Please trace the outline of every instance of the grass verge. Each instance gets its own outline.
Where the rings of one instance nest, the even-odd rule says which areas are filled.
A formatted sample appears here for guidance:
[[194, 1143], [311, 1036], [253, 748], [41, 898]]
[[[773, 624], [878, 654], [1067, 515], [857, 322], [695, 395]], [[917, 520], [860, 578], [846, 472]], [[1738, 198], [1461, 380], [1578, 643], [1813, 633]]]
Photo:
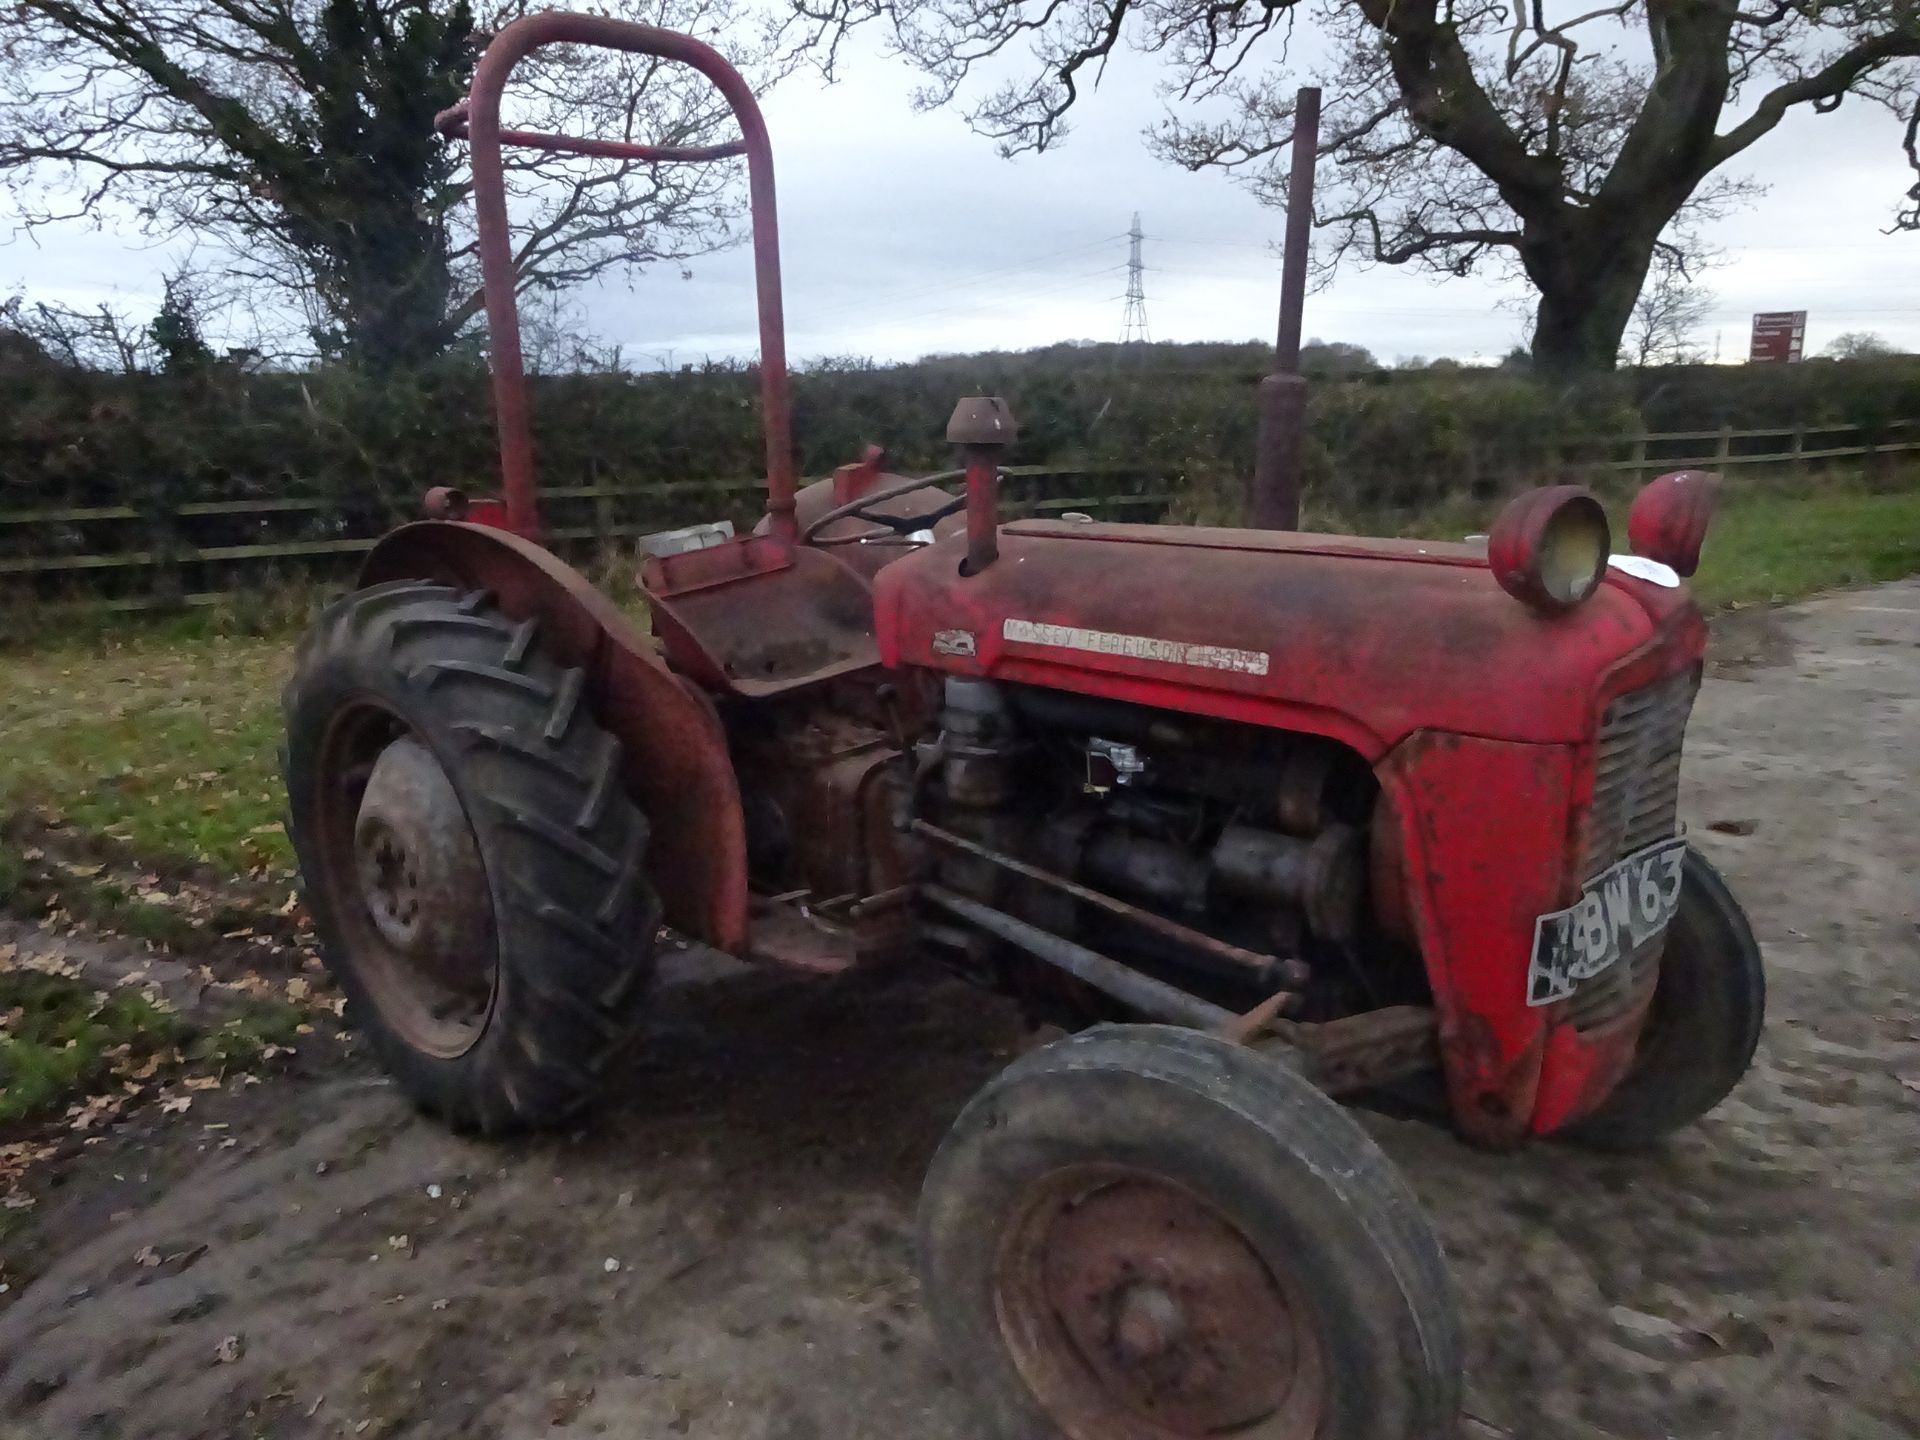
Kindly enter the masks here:
[[280, 728], [278, 693], [293, 646], [282, 638], [184, 637], [144, 627], [119, 640], [62, 641], [40, 651], [7, 658], [0, 701], [0, 818], [22, 809], [119, 842], [140, 855], [210, 864], [228, 873], [291, 874], [291, 855], [281, 824], [284, 802], [276, 762]]
[[1806, 495], [1756, 494], [1734, 497], [1725, 504], [1711, 527], [1693, 589], [1702, 606], [1713, 610], [1735, 604], [1780, 603], [1831, 589], [1901, 578], [1920, 572], [1920, 488], [1886, 493], [1841, 489]]

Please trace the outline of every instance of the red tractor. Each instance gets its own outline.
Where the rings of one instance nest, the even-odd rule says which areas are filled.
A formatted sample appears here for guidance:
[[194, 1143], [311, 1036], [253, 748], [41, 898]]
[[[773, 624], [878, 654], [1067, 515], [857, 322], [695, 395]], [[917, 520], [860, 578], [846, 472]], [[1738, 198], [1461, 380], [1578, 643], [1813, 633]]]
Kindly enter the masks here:
[[[1663, 476], [1633, 501], [1630, 555], [1613, 555], [1601, 505], [1574, 486], [1520, 496], [1480, 547], [1296, 533], [996, 518], [997, 462], [1015, 427], [999, 400], [962, 399], [949, 428], [961, 468], [916, 480], [883, 473], [877, 452], [795, 493], [768, 135], [749, 87], [716, 52], [689, 37], [604, 19], [545, 12], [503, 28], [442, 128], [471, 142], [503, 462], [504, 500], [432, 494], [429, 520], [393, 531], [305, 640], [285, 699], [291, 826], [315, 920], [354, 1017], [412, 1098], [451, 1124], [489, 1134], [566, 1121], [598, 1099], [647, 1014], [654, 942], [662, 923], [729, 954], [818, 975], [930, 954], [1075, 1034], [1021, 1057], [966, 1107], [930, 1167], [919, 1222], [926, 1304], [995, 1435], [1083, 1440], [1425, 1440], [1453, 1429], [1462, 1377], [1457, 1319], [1441, 1250], [1404, 1181], [1333, 1097], [1396, 1092], [1487, 1147], [1558, 1133], [1610, 1147], [1649, 1143], [1716, 1106], [1750, 1064], [1763, 1014], [1757, 945], [1727, 885], [1685, 841], [1676, 815], [1682, 738], [1701, 672], [1706, 628], [1687, 591], [1712, 503], [1706, 476]], [[505, 144], [672, 163], [746, 155], [755, 223], [768, 503], [755, 534], [645, 563], [651, 637], [539, 541], [500, 152]], [[517, 61], [551, 43], [600, 44], [695, 66], [732, 103], [742, 138], [714, 148], [658, 147], [502, 130], [499, 97]]]

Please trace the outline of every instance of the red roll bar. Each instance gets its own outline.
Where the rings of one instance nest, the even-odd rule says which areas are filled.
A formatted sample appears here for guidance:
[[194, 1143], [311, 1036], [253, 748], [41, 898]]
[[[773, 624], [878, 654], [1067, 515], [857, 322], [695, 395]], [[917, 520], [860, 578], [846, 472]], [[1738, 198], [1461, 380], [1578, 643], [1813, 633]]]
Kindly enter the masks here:
[[[790, 543], [796, 538], [789, 402], [772, 159], [767, 131], [754, 95], [744, 79], [717, 51], [690, 36], [637, 23], [549, 10], [513, 21], [495, 35], [476, 67], [467, 99], [436, 117], [437, 130], [470, 143], [484, 302], [491, 336], [492, 366], [508, 528], [537, 539], [538, 523], [529, 417], [501, 151], [504, 144], [564, 153], [655, 162], [706, 162], [744, 154], [747, 158], [757, 298], [769, 516], [773, 533]], [[656, 56], [692, 66], [708, 77], [730, 105], [741, 130], [741, 139], [712, 146], [668, 147], [501, 129], [499, 99], [515, 66], [534, 50], [558, 43], [582, 44]]]

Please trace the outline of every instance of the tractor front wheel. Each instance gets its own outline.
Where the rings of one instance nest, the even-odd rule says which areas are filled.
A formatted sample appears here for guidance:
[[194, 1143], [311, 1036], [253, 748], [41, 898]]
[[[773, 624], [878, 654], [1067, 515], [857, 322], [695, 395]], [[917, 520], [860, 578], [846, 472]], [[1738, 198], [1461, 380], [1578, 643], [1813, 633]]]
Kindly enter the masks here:
[[391, 1073], [418, 1104], [459, 1127], [489, 1133], [558, 1123], [596, 1099], [612, 1060], [626, 1048], [642, 1019], [659, 909], [640, 871], [648, 827], [621, 785], [619, 748], [582, 704], [583, 672], [563, 667], [542, 650], [537, 621], [506, 618], [484, 593], [404, 580], [360, 590], [328, 608], [304, 641], [284, 698], [290, 829], [325, 958], [347, 997], [349, 1018], [367, 1034]]
[[935, 1158], [924, 1187], [919, 1222], [923, 1287], [952, 1372], [972, 1393], [1001, 1440], [1187, 1440], [1230, 1435], [1240, 1440], [1425, 1440], [1453, 1432], [1461, 1386], [1457, 1314], [1443, 1257], [1417, 1202], [1391, 1164], [1350, 1117], [1290, 1069], [1212, 1036], [1161, 1026], [1103, 1026], [1036, 1051], [1010, 1066], [969, 1104]]
[[1666, 935], [1658, 980], [1629, 1071], [1597, 1109], [1565, 1129], [1566, 1138], [1599, 1149], [1624, 1150], [1648, 1147], [1707, 1114], [1725, 1099], [1751, 1066], [1764, 1021], [1765, 977], [1760, 949], [1742, 908], [1717, 870], [1695, 849], [1685, 854], [1680, 903]]

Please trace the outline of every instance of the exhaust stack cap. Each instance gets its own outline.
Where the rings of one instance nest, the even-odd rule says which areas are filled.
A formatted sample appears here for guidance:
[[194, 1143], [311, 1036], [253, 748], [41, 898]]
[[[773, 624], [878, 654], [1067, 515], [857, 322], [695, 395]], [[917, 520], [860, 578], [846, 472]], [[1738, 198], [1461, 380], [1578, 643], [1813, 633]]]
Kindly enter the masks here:
[[949, 421], [945, 437], [949, 443], [964, 446], [1006, 446], [1017, 438], [1017, 426], [1004, 398], [995, 397], [967, 397], [959, 401]]

